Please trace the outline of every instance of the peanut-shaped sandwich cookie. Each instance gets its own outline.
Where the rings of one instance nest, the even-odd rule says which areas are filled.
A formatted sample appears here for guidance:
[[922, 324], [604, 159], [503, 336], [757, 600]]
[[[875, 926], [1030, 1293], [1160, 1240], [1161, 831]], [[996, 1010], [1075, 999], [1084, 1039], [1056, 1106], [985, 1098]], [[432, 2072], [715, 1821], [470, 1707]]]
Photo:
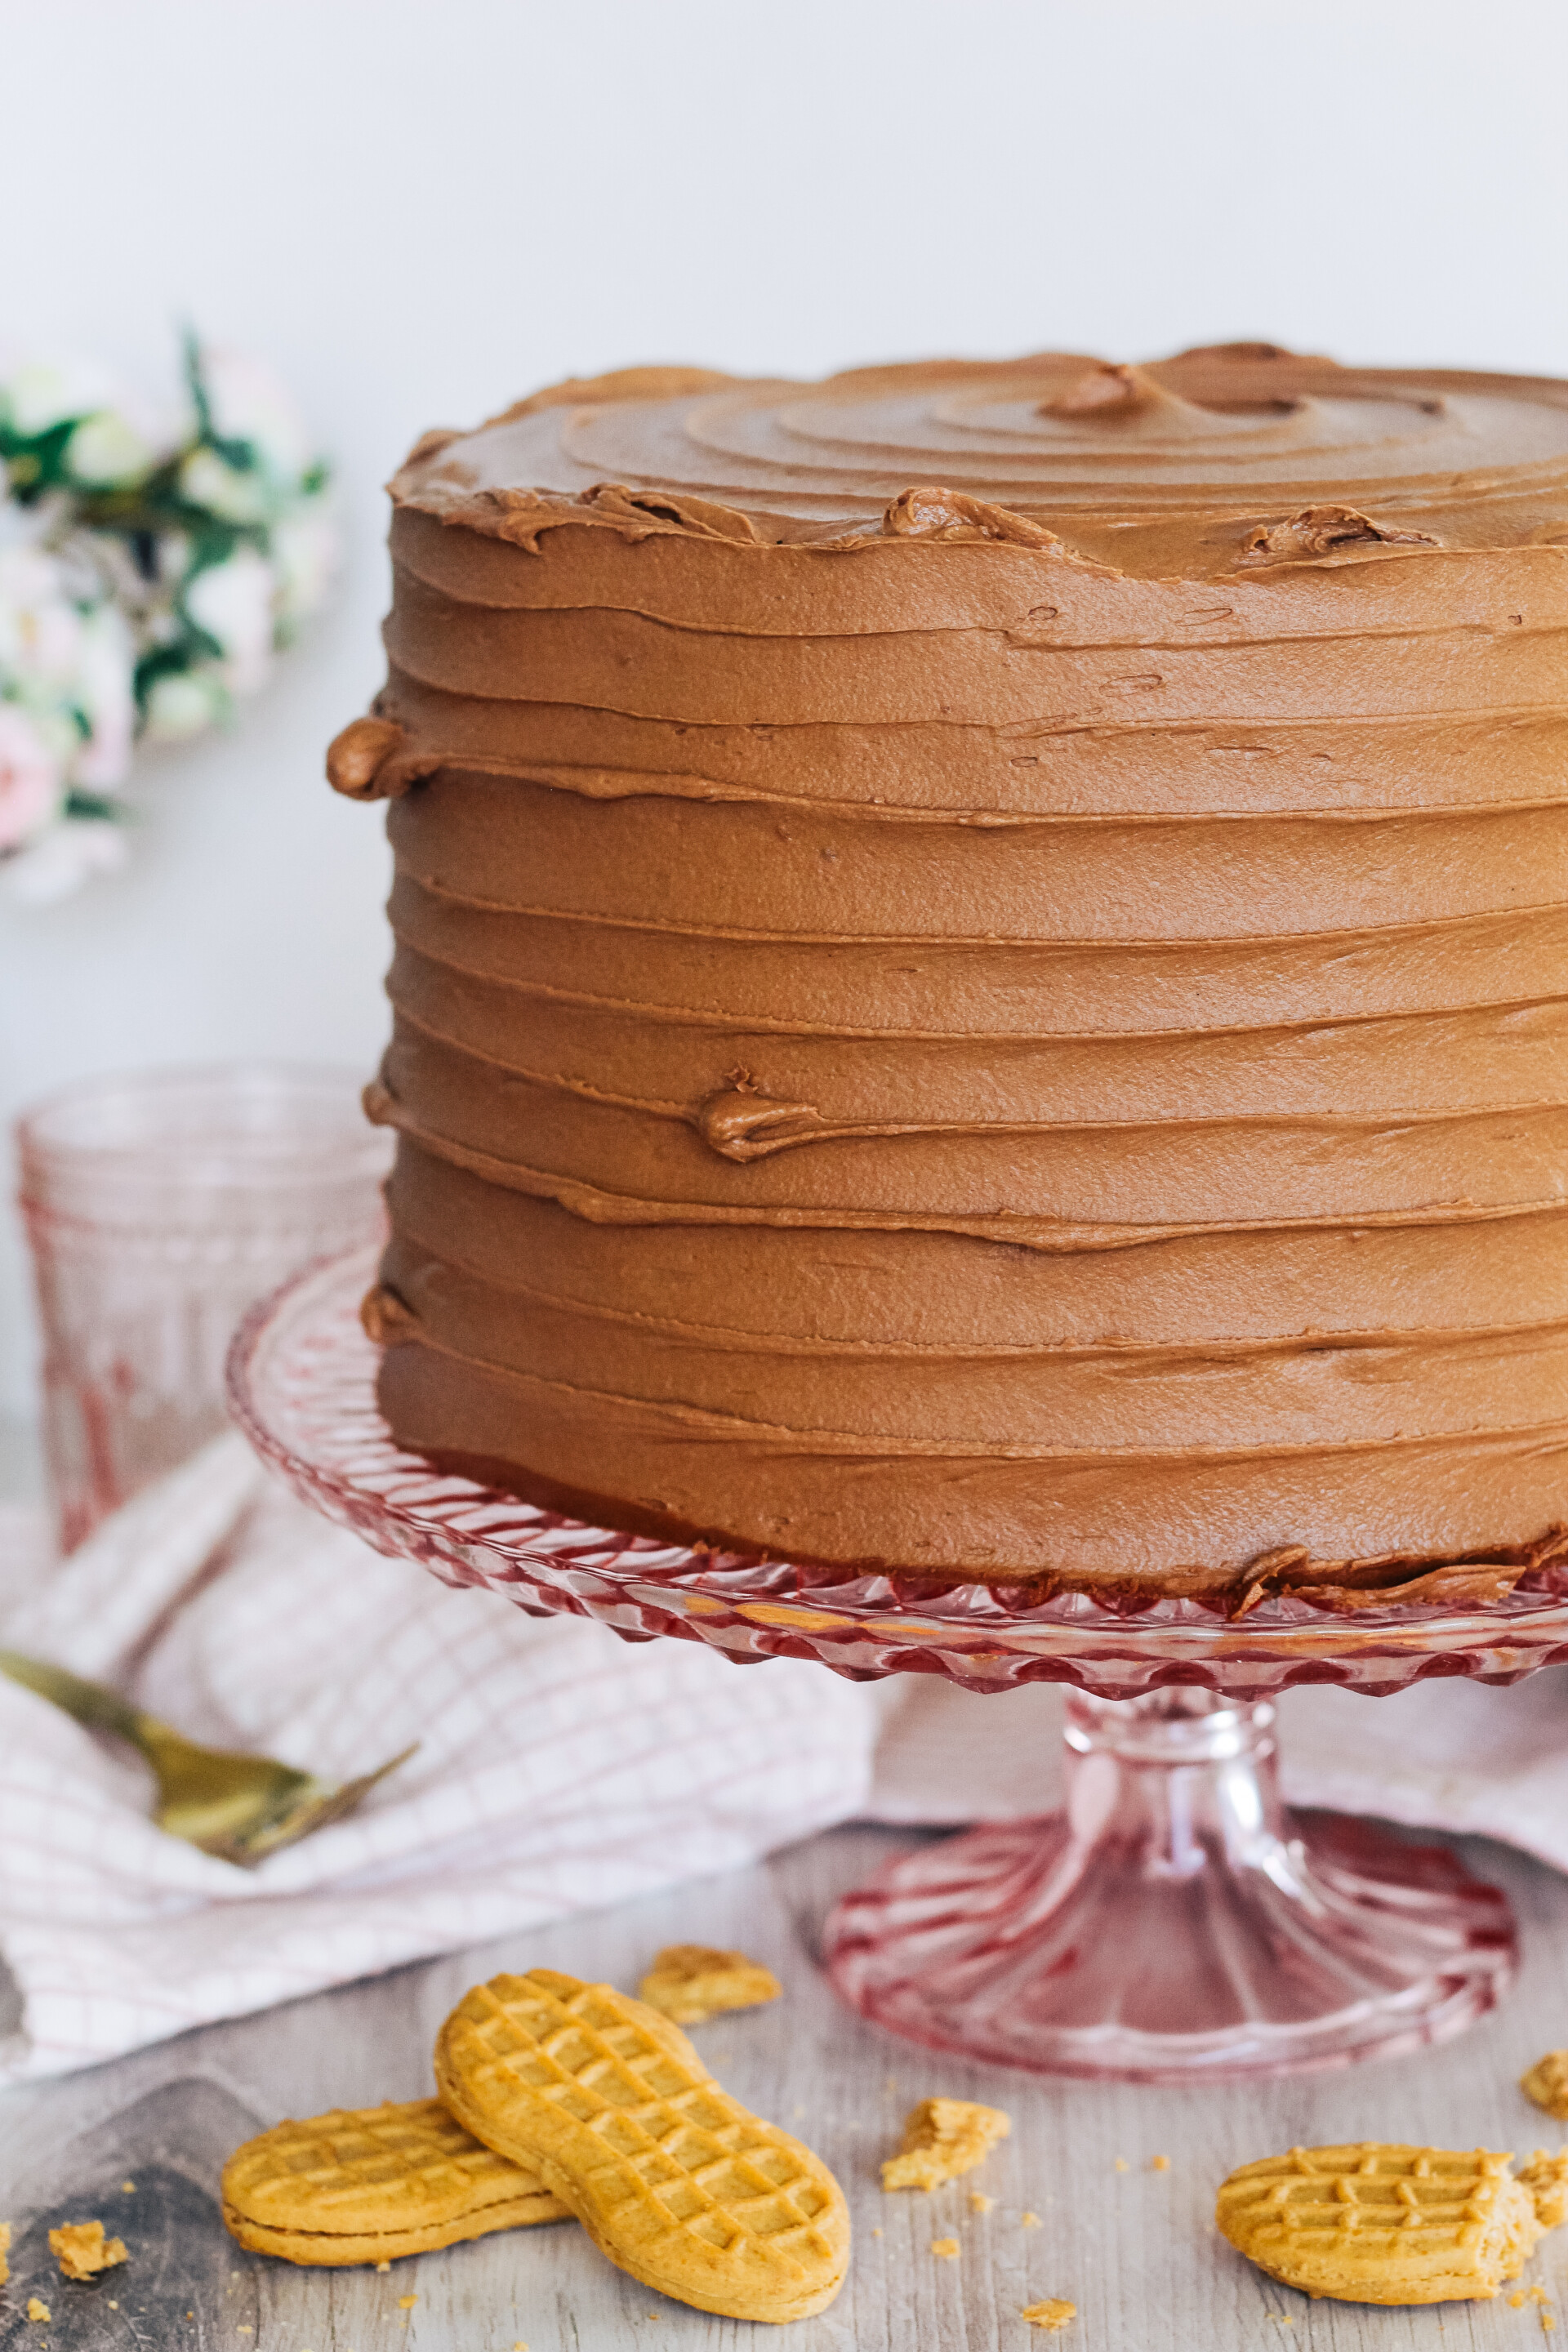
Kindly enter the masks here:
[[[498, 2231], [570, 2217], [532, 2168], [513, 2163], [474, 2137], [436, 2098], [353, 2110], [336, 2110], [302, 2121], [287, 2120], [240, 2147], [226, 2164], [222, 2183], [223, 2212], [228, 2231], [247, 2249], [313, 2266], [343, 2266], [395, 2260]], [[670, 2021], [643, 2010], [648, 2030], [684, 2063], [698, 2063], [690, 2041]]]
[[1239, 2168], [1221, 2186], [1215, 2209], [1219, 2229], [1236, 2248], [1271, 2276], [1314, 2296], [1391, 2305], [1493, 2297], [1502, 2281], [1516, 2277], [1539, 2239], [1563, 2212], [1562, 2165], [1542, 2156], [1519, 2179], [1509, 2173], [1510, 2156], [1481, 2150], [1462, 2153], [1413, 2146], [1365, 2143], [1301, 2149]]
[[500, 1975], [469, 1992], [442, 2027], [435, 2053], [437, 2084], [444, 2103], [474, 2135], [515, 2163], [535, 2169], [609, 2260], [647, 2285], [696, 2308], [743, 2319], [784, 2322], [822, 2311], [840, 2289], [848, 2264], [849, 2222], [843, 2193], [827, 2167], [792, 2137], [752, 2116], [720, 2088], [689, 2043], [684, 2057], [651, 2025], [645, 2007], [611, 1988], [538, 1969], [521, 1976]]
[[222, 2181], [223, 2219], [233, 2236], [247, 2248], [307, 2265], [339, 2266], [394, 2260], [506, 2229], [566, 2218], [566, 2210], [531, 2168], [513, 2164], [476, 2139], [434, 2098], [356, 2110], [334, 2110], [306, 2121], [287, 2120], [239, 2147], [225, 2166]]

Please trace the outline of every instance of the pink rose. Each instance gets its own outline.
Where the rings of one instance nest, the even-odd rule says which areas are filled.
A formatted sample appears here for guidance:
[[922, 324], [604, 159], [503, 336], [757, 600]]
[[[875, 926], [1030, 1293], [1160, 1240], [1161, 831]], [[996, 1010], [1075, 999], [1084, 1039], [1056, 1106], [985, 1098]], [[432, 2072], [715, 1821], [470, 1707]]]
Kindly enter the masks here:
[[25, 714], [14, 706], [0, 701], [0, 852], [16, 848], [53, 815], [58, 801], [61, 783], [58, 770], [38, 733]]

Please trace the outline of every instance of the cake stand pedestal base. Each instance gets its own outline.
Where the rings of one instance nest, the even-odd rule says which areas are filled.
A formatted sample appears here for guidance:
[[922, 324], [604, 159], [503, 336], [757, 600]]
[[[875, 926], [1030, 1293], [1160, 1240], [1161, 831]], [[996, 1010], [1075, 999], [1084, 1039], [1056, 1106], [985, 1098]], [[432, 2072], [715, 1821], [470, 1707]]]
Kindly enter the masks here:
[[1278, 1791], [1273, 1706], [1180, 1686], [1119, 1702], [1072, 1694], [1068, 1717], [1068, 1803], [1062, 1814], [974, 1829], [895, 1862], [839, 1904], [826, 1927], [825, 1960], [838, 1992], [862, 2015], [910, 2040], [980, 2060], [1064, 2075], [1154, 2083], [1293, 2073], [1405, 2053], [1454, 2036], [1492, 2006], [1516, 1969], [1517, 1933], [1504, 1895], [1469, 1874], [1447, 1848], [1413, 1844], [1345, 1816], [1284, 1812]]

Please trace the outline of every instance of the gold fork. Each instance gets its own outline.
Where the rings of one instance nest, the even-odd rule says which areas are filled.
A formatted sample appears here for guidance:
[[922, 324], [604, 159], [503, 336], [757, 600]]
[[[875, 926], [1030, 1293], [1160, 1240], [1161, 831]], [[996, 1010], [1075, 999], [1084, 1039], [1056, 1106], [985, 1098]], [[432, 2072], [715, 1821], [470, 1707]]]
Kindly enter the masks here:
[[159, 1791], [153, 1817], [160, 1828], [219, 1858], [248, 1867], [352, 1812], [373, 1788], [416, 1752], [417, 1741], [368, 1774], [337, 1787], [272, 1759], [200, 1747], [108, 1689], [49, 1664], [0, 1649], [0, 1673], [55, 1704], [85, 1726], [111, 1733], [137, 1748], [153, 1769]]

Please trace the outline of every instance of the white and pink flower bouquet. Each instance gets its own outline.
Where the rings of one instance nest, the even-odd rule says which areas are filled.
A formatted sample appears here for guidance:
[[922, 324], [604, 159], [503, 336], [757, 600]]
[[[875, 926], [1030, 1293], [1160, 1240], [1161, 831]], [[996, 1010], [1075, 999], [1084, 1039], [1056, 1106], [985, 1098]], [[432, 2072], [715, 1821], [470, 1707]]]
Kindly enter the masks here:
[[185, 342], [183, 395], [163, 416], [141, 409], [87, 368], [33, 361], [0, 365], [0, 887], [34, 903], [62, 897], [124, 856], [123, 787], [138, 746], [185, 740], [230, 717], [237, 699], [258, 690], [305, 616], [321, 602], [338, 557], [326, 466], [313, 452], [293, 402], [270, 370], [256, 360]]

